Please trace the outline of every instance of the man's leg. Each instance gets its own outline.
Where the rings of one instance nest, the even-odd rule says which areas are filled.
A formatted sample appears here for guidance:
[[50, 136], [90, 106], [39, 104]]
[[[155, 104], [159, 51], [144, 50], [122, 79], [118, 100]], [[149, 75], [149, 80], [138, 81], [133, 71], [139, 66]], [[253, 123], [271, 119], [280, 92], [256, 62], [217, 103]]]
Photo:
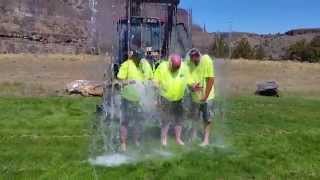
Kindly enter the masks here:
[[182, 126], [180, 125], [176, 125], [175, 128], [175, 133], [176, 143], [183, 146], [184, 145], [185, 145], [181, 138], [182, 128]]
[[128, 101], [123, 99], [121, 104], [121, 108], [122, 114], [123, 115], [120, 124], [120, 142], [121, 146], [120, 147], [123, 152], [127, 151], [127, 145], [128, 133], [129, 119], [130, 115], [129, 112], [130, 110], [129, 103]]
[[198, 121], [200, 118], [200, 114], [199, 107], [200, 109], [199, 105], [193, 102], [192, 103], [191, 108], [189, 110], [190, 113], [189, 114], [190, 117], [189, 118], [191, 121], [191, 126], [192, 124], [191, 131], [191, 141], [195, 141], [197, 138], [198, 137], [197, 124], [200, 121]]
[[211, 118], [211, 113], [213, 106], [209, 105], [208, 104], [208, 103], [204, 103], [206, 104], [201, 104], [201, 105], [200, 109], [202, 113], [202, 117], [204, 122], [204, 134], [203, 143], [202, 141], [201, 146], [208, 146], [210, 144], [210, 140], [211, 124], [211, 119], [213, 116], [213, 114]]
[[208, 146], [210, 143], [209, 139], [210, 139], [211, 123], [209, 122], [204, 122], [204, 138], [202, 144], [201, 142], [201, 146]]
[[120, 139], [121, 147], [121, 151], [125, 151], [123, 152], [127, 151], [127, 143], [128, 131], [128, 127], [127, 123], [122, 123], [120, 129]]
[[136, 146], [140, 146], [141, 138], [143, 130], [143, 124], [142, 119], [138, 120], [139, 119], [136, 119], [133, 131], [133, 136], [134, 144], [135, 142]]
[[182, 102], [175, 102], [172, 104], [171, 115], [173, 116], [175, 123], [175, 135], [176, 143], [180, 145], [184, 145], [184, 143], [181, 138], [182, 130], [182, 125], [183, 113], [183, 109]]
[[168, 101], [161, 97], [160, 96], [159, 103], [161, 112], [160, 116], [161, 120], [161, 145], [163, 146], [167, 146], [168, 137], [168, 133], [170, 125], [170, 116], [169, 112], [170, 108], [170, 105]]
[[162, 123], [161, 132], [161, 142], [162, 146], [167, 146], [168, 133], [170, 125], [171, 124], [167, 121], [163, 121]]
[[139, 146], [140, 144], [142, 134], [143, 130], [143, 122], [144, 118], [142, 114], [141, 115], [142, 111], [140, 108], [138, 104], [133, 108], [133, 110], [131, 116], [132, 117], [134, 121], [133, 120], [134, 125], [133, 130], [133, 138], [135, 145]]

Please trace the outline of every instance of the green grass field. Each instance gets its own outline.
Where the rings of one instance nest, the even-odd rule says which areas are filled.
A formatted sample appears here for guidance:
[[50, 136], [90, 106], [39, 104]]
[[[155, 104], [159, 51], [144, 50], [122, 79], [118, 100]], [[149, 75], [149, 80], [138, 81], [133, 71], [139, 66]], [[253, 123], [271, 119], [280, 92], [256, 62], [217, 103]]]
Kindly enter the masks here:
[[147, 179], [320, 179], [320, 100], [316, 99], [297, 97], [270, 98], [256, 97], [238, 97], [230, 99], [227, 119], [223, 124], [225, 130], [224, 135], [225, 142], [228, 146], [224, 149], [215, 147], [207, 148], [196, 148], [174, 158], [165, 160], [149, 160], [145, 162], [113, 168], [97, 167], [92, 167], [88, 162], [90, 135], [90, 121], [95, 110], [95, 106], [99, 99], [72, 98], [60, 97], [35, 98], [1, 97], [0, 102], [0, 179]]

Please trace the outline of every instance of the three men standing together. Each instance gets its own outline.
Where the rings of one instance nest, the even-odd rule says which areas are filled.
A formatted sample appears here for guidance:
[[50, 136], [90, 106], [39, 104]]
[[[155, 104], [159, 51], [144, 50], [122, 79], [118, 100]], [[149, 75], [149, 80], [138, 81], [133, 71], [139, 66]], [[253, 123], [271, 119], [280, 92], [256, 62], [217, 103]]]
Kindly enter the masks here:
[[[122, 64], [117, 77], [123, 81], [124, 86], [122, 90], [122, 108], [124, 115], [120, 130], [121, 149], [126, 152], [127, 146], [127, 128], [130, 121], [134, 123], [141, 121], [144, 116], [138, 115], [142, 113], [139, 109], [139, 92], [129, 92], [135, 90], [129, 86], [135, 83], [152, 80], [159, 91], [159, 96], [158, 100], [159, 110], [163, 112], [164, 116], [161, 116], [161, 145], [167, 146], [168, 133], [170, 124], [174, 124], [175, 138], [177, 144], [184, 145], [181, 135], [182, 131], [182, 122], [186, 111], [183, 106], [183, 100], [190, 97], [185, 95], [189, 90], [192, 100], [192, 104], [188, 110], [191, 117], [194, 120], [202, 119], [204, 122], [204, 137], [201, 146], [206, 146], [209, 144], [210, 130], [210, 123], [212, 118], [214, 93], [214, 61], [207, 55], [201, 55], [200, 51], [196, 49], [191, 49], [188, 53], [184, 62], [179, 54], [170, 55], [168, 61], [162, 61], [155, 71], [153, 72], [150, 64], [145, 60], [136, 52], [127, 60]], [[134, 139], [135, 143], [139, 144], [138, 126], [134, 125]], [[137, 98], [129, 97], [125, 94], [136, 94]], [[197, 132], [193, 130], [193, 136]]]

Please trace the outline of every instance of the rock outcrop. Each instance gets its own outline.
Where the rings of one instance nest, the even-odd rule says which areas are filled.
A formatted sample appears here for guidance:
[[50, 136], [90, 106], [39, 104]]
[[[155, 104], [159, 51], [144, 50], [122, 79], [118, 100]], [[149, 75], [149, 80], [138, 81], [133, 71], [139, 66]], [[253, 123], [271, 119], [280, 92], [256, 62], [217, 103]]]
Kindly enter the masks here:
[[26, 52], [37, 53], [77, 53], [89, 51], [88, 40], [88, 21], [90, 17], [90, 11], [89, 7], [84, 1], [68, 0], [58, 0], [54, 1], [50, 0], [0, 0], [0, 53], [22, 53]]
[[[113, 43], [115, 25], [114, 20], [125, 16], [125, 0], [0, 0], [0, 53], [89, 53], [104, 52], [110, 50]], [[144, 13], [154, 17], [165, 18], [166, 16], [160, 13], [161, 8], [154, 5], [143, 8]], [[183, 22], [187, 20], [186, 17], [187, 11], [183, 10], [178, 10], [179, 20]]]

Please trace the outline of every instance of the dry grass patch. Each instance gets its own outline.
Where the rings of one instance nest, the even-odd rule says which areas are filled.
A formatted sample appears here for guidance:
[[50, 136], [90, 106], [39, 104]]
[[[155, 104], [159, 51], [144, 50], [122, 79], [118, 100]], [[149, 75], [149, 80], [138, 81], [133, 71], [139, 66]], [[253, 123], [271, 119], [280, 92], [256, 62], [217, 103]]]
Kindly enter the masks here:
[[286, 93], [296, 94], [315, 95], [320, 95], [320, 64], [301, 63], [297, 62], [287, 61], [268, 61], [246, 60], [232, 60], [227, 63], [228, 79], [230, 83], [231, 89], [233, 93], [253, 93], [256, 87], [256, 83], [261, 81], [268, 80], [275, 80], [279, 82], [281, 90]]
[[[102, 81], [108, 59], [103, 56], [77, 55], [49, 54], [40, 55], [26, 54], [4, 54], [0, 56], [0, 85], [6, 83], [17, 84], [23, 84], [24, 87], [34, 89], [43, 89], [50, 94], [57, 91], [62, 91], [67, 83], [80, 79]], [[227, 84], [221, 91], [227, 91], [233, 94], [253, 94], [256, 88], [256, 83], [265, 80], [275, 80], [279, 82], [281, 91], [286, 94], [315, 96], [320, 95], [320, 64], [303, 63], [288, 61], [269, 61], [247, 60], [230, 60], [223, 64], [220, 60], [216, 66], [219, 78], [217, 82]]]

